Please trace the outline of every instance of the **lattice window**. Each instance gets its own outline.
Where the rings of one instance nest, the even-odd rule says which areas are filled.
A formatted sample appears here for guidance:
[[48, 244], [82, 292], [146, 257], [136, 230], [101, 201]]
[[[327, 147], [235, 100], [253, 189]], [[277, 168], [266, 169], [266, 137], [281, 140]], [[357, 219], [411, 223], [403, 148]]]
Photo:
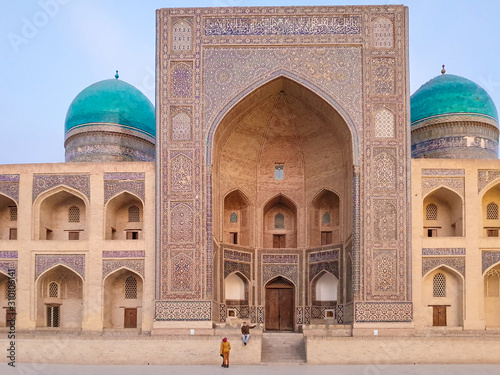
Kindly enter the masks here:
[[498, 206], [496, 203], [492, 202], [487, 205], [487, 219], [490, 220], [498, 220]]
[[446, 279], [445, 275], [441, 273], [438, 273], [434, 276], [433, 281], [433, 297], [446, 297]]
[[47, 306], [47, 327], [59, 327], [59, 306]]
[[14, 207], [10, 207], [10, 221], [17, 221], [18, 217], [18, 211], [17, 206], [12, 206]]
[[134, 276], [130, 276], [126, 278], [125, 283], [125, 299], [136, 299], [137, 297], [137, 281], [135, 277]]
[[326, 211], [323, 215], [322, 220], [322, 224], [330, 224], [331, 222], [331, 218], [329, 213], [327, 212]]
[[427, 205], [426, 210], [426, 220], [437, 220], [437, 211], [438, 213], [437, 207], [435, 204], [431, 203], [432, 204]]
[[281, 213], [279, 213], [275, 215], [275, 221], [274, 225], [275, 229], [283, 229], [285, 228], [284, 221], [284, 215]]
[[284, 179], [284, 165], [282, 164], [276, 164], [275, 167], [275, 179]]
[[8, 299], [9, 291], [9, 283], [8, 280], [5, 284], [5, 297], [6, 301]]
[[140, 211], [139, 207], [135, 206], [130, 206], [128, 210], [128, 221], [131, 222], [140, 222]]
[[230, 223], [237, 223], [238, 221], [238, 217], [236, 213], [234, 212], [233, 211], [230, 215]]
[[394, 124], [395, 122], [394, 118], [394, 114], [390, 111], [386, 109], [382, 109], [376, 113], [375, 118], [375, 138], [394, 138], [395, 134], [395, 128]]
[[54, 298], [58, 298], [59, 294], [59, 285], [55, 282], [50, 282], [49, 287], [49, 297]]
[[73, 206], [69, 208], [69, 222], [80, 222], [80, 210], [78, 207], [74, 206]]

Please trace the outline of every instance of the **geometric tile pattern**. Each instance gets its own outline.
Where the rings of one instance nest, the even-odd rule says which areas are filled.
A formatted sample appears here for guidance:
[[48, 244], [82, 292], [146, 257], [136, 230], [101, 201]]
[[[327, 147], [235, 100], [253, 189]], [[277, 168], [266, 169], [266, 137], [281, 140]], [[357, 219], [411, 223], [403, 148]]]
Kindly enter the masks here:
[[0, 251], [0, 259], [17, 259], [18, 257], [18, 252], [16, 251]]
[[461, 255], [463, 256], [466, 255], [466, 249], [464, 248], [422, 248], [422, 256], [431, 256], [436, 255], [440, 256]]
[[374, 269], [375, 283], [374, 287], [376, 292], [396, 292], [396, 288], [397, 288], [395, 275], [397, 275], [396, 250], [378, 250], [374, 252]]
[[256, 321], [256, 307], [254, 306], [250, 306], [250, 319], [251, 323], [256, 323], [257, 319]]
[[296, 255], [290, 255], [286, 254], [280, 255], [275, 254], [271, 254], [269, 255], [263, 255], [262, 258], [262, 263], [267, 264], [272, 263], [270, 264], [282, 263], [293, 264], [297, 264], [298, 262], [298, 256]]
[[489, 268], [499, 262], [500, 262], [500, 251], [483, 251], [482, 254], [482, 271], [483, 273]]
[[422, 196], [426, 196], [428, 192], [439, 186], [443, 186], [452, 189], [462, 197], [464, 196], [465, 185], [464, 178], [434, 178], [422, 178]]
[[251, 253], [241, 252], [233, 250], [229, 250], [225, 249], [224, 252], [224, 258], [228, 260], [232, 260], [244, 262], [251, 262], [252, 258], [252, 254]]
[[[377, 154], [374, 158], [374, 188], [377, 190], [388, 191], [386, 190], [394, 191], [396, 188], [396, 161], [395, 157], [388, 152], [382, 151]], [[377, 149], [380, 150], [385, 150], [383, 149]]]
[[500, 170], [479, 170], [478, 173], [478, 193], [487, 185], [492, 181], [500, 177]]
[[15, 278], [17, 281], [17, 261], [15, 260], [7, 260], [3, 261], [0, 261], [0, 271], [1, 271], [6, 274], [9, 275], [9, 272], [13, 272], [11, 271], [14, 270]]
[[372, 20], [372, 47], [378, 49], [390, 49], [394, 47], [394, 25], [392, 21], [388, 18], [384, 16], [379, 16]]
[[140, 180], [125, 180], [121, 181], [109, 180], [104, 180], [104, 203], [106, 203], [113, 197], [125, 191], [133, 194], [140, 198], [143, 202], [145, 199], [145, 182]]
[[355, 322], [412, 322], [412, 302], [357, 302], [355, 305]]
[[220, 304], [219, 315], [219, 321], [221, 322], [225, 322], [226, 320], [227, 313], [226, 309], [226, 305], [224, 304]]
[[111, 273], [119, 269], [123, 268], [127, 268], [135, 272], [140, 275], [144, 278], [144, 260], [124, 259], [122, 260], [103, 260], [102, 268], [103, 268], [102, 272], [102, 276], [103, 280]]
[[395, 134], [395, 129], [394, 125], [395, 121], [394, 114], [390, 111], [384, 108], [380, 110], [375, 114], [375, 138], [394, 138]]
[[82, 277], [82, 279], [85, 279], [85, 255], [73, 254], [60, 255], [50, 254], [36, 254], [35, 257], [35, 280], [45, 271], [52, 267], [56, 265], [63, 265], [69, 268], [74, 271]]
[[283, 276], [287, 278], [293, 282], [296, 286], [298, 285], [297, 274], [297, 266], [285, 265], [263, 265], [263, 285], [267, 284], [268, 281], [275, 277], [279, 276]]
[[309, 263], [312, 263], [324, 261], [329, 261], [338, 260], [339, 258], [339, 250], [332, 250], [328, 251], [314, 253], [310, 253], [309, 256]]
[[192, 96], [193, 86], [193, 69], [192, 62], [188, 61], [171, 61], [171, 79], [170, 94], [172, 98], [188, 98]]
[[337, 325], [338, 324], [343, 324], [344, 322], [344, 305], [337, 305], [336, 310]]
[[375, 240], [380, 241], [391, 241], [397, 239], [397, 217], [396, 202], [389, 200], [375, 200], [374, 206], [375, 210], [374, 230], [375, 236]]
[[224, 261], [224, 278], [225, 278], [230, 274], [233, 272], [237, 271], [241, 272], [244, 276], [246, 276], [248, 280], [252, 280], [251, 273], [251, 265], [248, 263], [244, 263], [229, 261], [225, 260], [227, 261]]
[[0, 193], [1, 193], [13, 199], [17, 204], [19, 200], [19, 175], [0, 175]]
[[156, 301], [155, 308], [155, 321], [211, 321], [211, 302], [207, 301]]
[[302, 307], [296, 307], [296, 312], [295, 323], [298, 324], [303, 324], [304, 318], [303, 320], [304, 308]]
[[319, 274], [324, 271], [326, 271], [334, 275], [338, 280], [339, 276], [339, 266], [338, 261], [334, 261], [332, 262], [323, 262], [311, 264], [309, 266], [309, 281], [311, 281]]
[[310, 324], [311, 322], [311, 307], [306, 307], [308, 306], [304, 307], [304, 324]]
[[143, 172], [107, 172], [103, 174], [103, 178], [105, 181], [108, 180], [122, 181], [127, 180], [145, 180], [145, 173]]
[[102, 257], [105, 258], [144, 258], [145, 256], [145, 252], [144, 250], [140, 250], [138, 251], [103, 251], [102, 253]]
[[56, 186], [63, 185], [73, 188], [83, 194], [90, 199], [90, 176], [85, 174], [79, 175], [54, 175], [35, 174], [33, 177], [33, 201], [42, 193]]
[[435, 257], [431, 258], [422, 258], [422, 275], [426, 274], [430, 271], [442, 265], [446, 265], [455, 270], [465, 277], [465, 258], [461, 257]]
[[395, 91], [395, 68], [396, 62], [394, 58], [372, 58], [373, 95], [394, 95]]
[[262, 306], [258, 306], [257, 309], [257, 323], [264, 323], [264, 307]]
[[422, 176], [464, 176], [465, 174], [465, 170], [463, 169], [422, 169]]

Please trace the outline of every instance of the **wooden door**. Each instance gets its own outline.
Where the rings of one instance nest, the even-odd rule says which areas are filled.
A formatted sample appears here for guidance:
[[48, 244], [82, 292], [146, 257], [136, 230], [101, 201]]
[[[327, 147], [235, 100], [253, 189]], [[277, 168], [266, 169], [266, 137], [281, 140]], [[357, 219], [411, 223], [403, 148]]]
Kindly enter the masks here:
[[124, 328], [137, 328], [137, 308], [125, 308], [124, 317]]
[[294, 331], [294, 286], [282, 278], [278, 278], [277, 280], [269, 284], [266, 288], [265, 322], [265, 330]]
[[273, 248], [284, 248], [286, 247], [285, 242], [285, 235], [283, 234], [281, 235], [273, 235]]
[[447, 325], [446, 316], [446, 309], [447, 305], [434, 305], [433, 308], [433, 326], [445, 326]]

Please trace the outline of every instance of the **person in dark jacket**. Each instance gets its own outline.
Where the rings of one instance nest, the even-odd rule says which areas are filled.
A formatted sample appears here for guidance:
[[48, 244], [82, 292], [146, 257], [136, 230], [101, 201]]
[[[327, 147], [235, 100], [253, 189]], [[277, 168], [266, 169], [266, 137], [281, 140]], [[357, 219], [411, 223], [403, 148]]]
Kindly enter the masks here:
[[251, 327], [246, 324], [248, 323], [244, 322], [243, 323], [241, 329], [243, 344], [246, 345], [250, 337], [250, 333], [249, 330], [254, 328], [256, 327], [255, 325]]

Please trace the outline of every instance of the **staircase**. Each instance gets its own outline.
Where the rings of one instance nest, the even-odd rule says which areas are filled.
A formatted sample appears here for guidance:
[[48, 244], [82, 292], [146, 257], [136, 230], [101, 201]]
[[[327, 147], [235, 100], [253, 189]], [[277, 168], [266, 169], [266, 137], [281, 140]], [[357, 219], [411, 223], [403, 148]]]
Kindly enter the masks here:
[[263, 332], [262, 345], [261, 363], [280, 363], [295, 364], [306, 363], [305, 339], [302, 333], [284, 332]]

